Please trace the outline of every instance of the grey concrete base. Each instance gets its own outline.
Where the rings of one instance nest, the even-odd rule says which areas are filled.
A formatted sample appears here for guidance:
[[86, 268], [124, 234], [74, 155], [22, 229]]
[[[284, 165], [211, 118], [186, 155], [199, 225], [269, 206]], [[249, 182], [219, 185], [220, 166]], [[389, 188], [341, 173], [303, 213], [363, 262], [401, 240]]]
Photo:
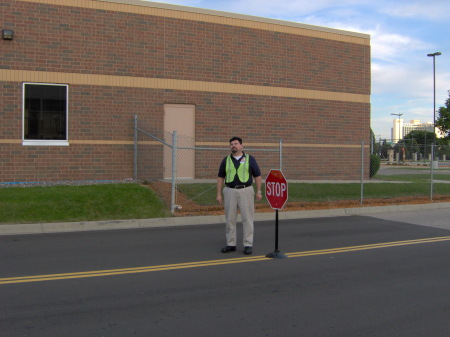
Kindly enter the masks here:
[[[78, 222], [47, 223], [29, 224], [0, 224], [0, 235], [34, 234], [49, 233], [77, 232], [86, 231], [110, 230], [178, 226], [200, 225], [225, 223], [225, 215], [217, 216], [197, 216], [143, 219]], [[367, 215], [394, 212], [401, 212], [450, 208], [450, 203], [430, 203], [428, 204], [402, 205], [367, 207], [343, 208], [320, 210], [299, 211], [287, 212], [279, 211], [279, 219], [293, 219], [344, 216], [359, 215]], [[275, 219], [275, 211], [272, 212], [255, 214], [255, 221], [267, 221]]]

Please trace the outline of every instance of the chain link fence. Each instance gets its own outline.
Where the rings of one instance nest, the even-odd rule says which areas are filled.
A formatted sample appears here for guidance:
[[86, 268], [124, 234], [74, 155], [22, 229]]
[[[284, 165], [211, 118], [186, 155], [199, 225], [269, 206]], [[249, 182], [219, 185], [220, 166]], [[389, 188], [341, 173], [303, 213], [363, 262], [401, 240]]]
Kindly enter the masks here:
[[442, 145], [430, 143], [426, 145], [414, 143], [410, 141], [400, 141], [399, 143], [392, 145], [386, 142], [382, 144], [378, 143], [373, 148], [373, 153], [377, 154], [381, 159], [389, 162], [390, 163], [414, 163], [419, 165], [422, 164], [428, 167], [433, 154], [434, 161], [439, 161], [444, 163], [450, 160], [450, 145]]
[[[377, 165], [372, 162], [371, 147], [363, 142], [336, 145], [324, 144], [296, 144], [284, 142], [280, 139], [269, 143], [253, 144], [243, 150], [257, 158], [264, 179], [271, 169], [281, 169], [289, 183], [289, 195], [287, 207], [315, 207], [332, 208], [339, 204], [353, 207], [378, 202], [385, 204], [391, 201], [423, 198], [436, 199], [450, 195], [450, 146], [435, 145], [407, 147], [405, 143], [385, 149], [373, 147], [372, 151], [380, 160]], [[205, 143], [196, 143], [193, 138], [165, 131], [156, 131], [150, 132], [139, 128], [136, 117], [135, 124], [135, 181], [157, 183], [166, 193], [166, 197], [172, 213], [191, 207], [206, 207], [217, 206], [216, 197], [216, 181], [219, 164], [224, 157], [229, 154], [229, 148]], [[258, 204], [268, 204], [265, 197]], [[376, 175], [369, 170], [376, 169]]]

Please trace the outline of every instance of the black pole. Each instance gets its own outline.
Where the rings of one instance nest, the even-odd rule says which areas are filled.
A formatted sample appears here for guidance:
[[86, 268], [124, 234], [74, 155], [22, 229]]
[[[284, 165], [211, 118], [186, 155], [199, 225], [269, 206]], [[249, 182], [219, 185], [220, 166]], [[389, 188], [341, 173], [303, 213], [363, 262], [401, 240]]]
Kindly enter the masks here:
[[[435, 57], [441, 55], [441, 52], [437, 52], [433, 53], [427, 54], [428, 57], [433, 57], [433, 132], [434, 136], [433, 138], [435, 141], [436, 135], [435, 131], [436, 125], [436, 93], [435, 64]], [[432, 155], [432, 162], [434, 159], [434, 152]]]
[[431, 177], [430, 178], [431, 185], [430, 190], [430, 199], [433, 200], [433, 184], [434, 176], [433, 167], [435, 154], [436, 128], [436, 95], [435, 62], [435, 57], [441, 55], [441, 52], [434, 52], [436, 53], [431, 53], [426, 55], [433, 58], [433, 141], [431, 145], [431, 152], [430, 173]]
[[[436, 122], [436, 88], [435, 69], [435, 55], [433, 58], [433, 134], [435, 134]], [[434, 160], [434, 158], [431, 159]]]
[[279, 209], [276, 209], [275, 220], [275, 248], [274, 252], [268, 254], [265, 256], [269, 258], [282, 259], [287, 258], [287, 256], [279, 251], [278, 243], [279, 241], [279, 234], [278, 236], [279, 230], [278, 210]]
[[278, 245], [279, 239], [278, 235], [279, 231], [278, 211], [278, 210], [279, 209], [276, 209], [275, 228], [275, 252], [278, 253], [279, 253]]

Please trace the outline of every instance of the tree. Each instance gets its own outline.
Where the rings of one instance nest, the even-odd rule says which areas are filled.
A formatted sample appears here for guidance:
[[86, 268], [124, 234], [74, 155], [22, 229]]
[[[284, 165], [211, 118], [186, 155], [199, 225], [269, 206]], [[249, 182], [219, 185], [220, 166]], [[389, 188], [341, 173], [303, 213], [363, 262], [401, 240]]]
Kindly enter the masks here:
[[391, 144], [387, 143], [387, 142], [385, 139], [384, 141], [381, 145], [381, 148], [379, 149], [380, 153], [380, 157], [386, 159], [388, 158], [388, 150], [392, 149], [393, 148]]
[[450, 137], [445, 137], [447, 138], [440, 138], [436, 140], [436, 151], [437, 155], [442, 159], [444, 154], [448, 160], [450, 157]]
[[376, 153], [374, 154], [378, 153], [377, 150], [378, 147], [376, 141], [375, 135], [371, 127], [370, 130], [370, 138], [371, 144], [370, 150], [371, 148], [371, 154]]
[[417, 144], [422, 146], [432, 144], [430, 143], [435, 142], [436, 138], [433, 132], [431, 132], [420, 130], [414, 130], [416, 131], [412, 131], [405, 136], [403, 140], [415, 140]]
[[438, 117], [436, 121], [436, 126], [440, 131], [446, 135], [445, 137], [446, 139], [450, 139], [450, 90], [447, 92], [449, 93], [449, 97], [446, 101], [444, 106], [439, 108], [438, 113]]
[[408, 153], [415, 153], [413, 152], [420, 153], [424, 157], [422, 158], [427, 158], [429, 153], [431, 153], [431, 144], [436, 142], [436, 138], [435, 133], [421, 130], [415, 130], [407, 134], [404, 138], [404, 142], [409, 145]]
[[380, 167], [381, 161], [380, 157], [379, 157], [375, 154], [371, 154], [370, 157], [370, 167], [369, 176], [370, 178], [374, 177], [377, 173]]

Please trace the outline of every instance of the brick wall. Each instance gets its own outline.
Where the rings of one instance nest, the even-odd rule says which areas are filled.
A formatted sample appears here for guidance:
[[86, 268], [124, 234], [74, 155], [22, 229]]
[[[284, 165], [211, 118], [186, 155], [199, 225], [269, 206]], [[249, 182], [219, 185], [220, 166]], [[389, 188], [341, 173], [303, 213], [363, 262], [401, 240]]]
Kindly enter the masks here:
[[[370, 47], [366, 45], [235, 26], [130, 13], [6, 0], [0, 6], [3, 28], [12, 28], [16, 33], [13, 41], [0, 41], [0, 69], [79, 74], [89, 74], [186, 80], [302, 89], [370, 95]], [[119, 86], [69, 84], [69, 147], [22, 146], [22, 83], [0, 79], [0, 182], [79, 180], [113, 180], [133, 177], [133, 117], [138, 114], [140, 127], [163, 137], [164, 103], [194, 104], [196, 108], [196, 142], [223, 142], [224, 146], [232, 135], [239, 135], [248, 143], [276, 143], [282, 137], [285, 144], [303, 144], [284, 149], [285, 175], [302, 179], [355, 179], [359, 173], [359, 145], [363, 139], [369, 143], [370, 105], [366, 103], [231, 93], [220, 93]], [[139, 172], [147, 179], [161, 178], [162, 147], [154, 144], [140, 144]], [[196, 154], [196, 174], [200, 177], [215, 177], [220, 159], [227, 153], [215, 153], [207, 156], [201, 153]], [[278, 157], [265, 153], [255, 153], [265, 174], [278, 163]], [[337, 147], [322, 148], [316, 144], [331, 144]], [[350, 149], [341, 149], [339, 145], [355, 145]], [[140, 136], [142, 142], [150, 139]]]
[[7, 1], [4, 7], [6, 21], [12, 25], [16, 33], [15, 41], [8, 42], [2, 67], [15, 69], [128, 76], [136, 76], [234, 83], [366, 94], [370, 94], [370, 81], [369, 46], [275, 32], [184, 20], [117, 12], [56, 6], [18, 1]]

